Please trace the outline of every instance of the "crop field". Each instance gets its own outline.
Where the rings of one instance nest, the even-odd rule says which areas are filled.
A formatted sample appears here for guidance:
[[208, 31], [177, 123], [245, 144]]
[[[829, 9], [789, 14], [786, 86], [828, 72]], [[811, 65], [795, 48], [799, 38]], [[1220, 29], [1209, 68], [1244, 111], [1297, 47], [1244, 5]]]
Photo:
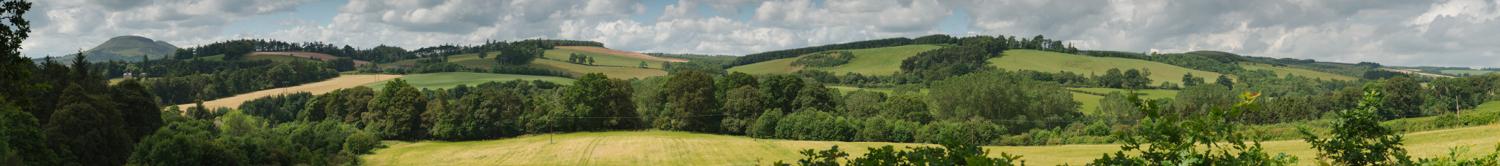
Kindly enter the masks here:
[[850, 51], [855, 57], [846, 64], [830, 67], [816, 67], [806, 68], [802, 66], [797, 66], [792, 64], [797, 58], [787, 58], [779, 59], [735, 67], [730, 69], [730, 71], [744, 72], [751, 74], [779, 74], [792, 73], [803, 69], [827, 71], [831, 73], [840, 75], [851, 72], [866, 75], [890, 75], [900, 71], [900, 66], [903, 60], [925, 51], [941, 48], [943, 46], [935, 45], [906, 45], [902, 46], [863, 49], [835, 50], [836, 51]]
[[1345, 81], [1358, 80], [1358, 78], [1342, 75], [1305, 69], [1288, 67], [1278, 67], [1270, 65], [1257, 63], [1242, 62], [1239, 66], [1247, 70], [1269, 70], [1275, 73], [1279, 76], [1292, 75], [1317, 79], [1328, 80], [1336, 80]]
[[1109, 69], [1116, 68], [1121, 70], [1136, 69], [1146, 69], [1152, 74], [1148, 77], [1153, 81], [1152, 85], [1156, 85], [1162, 82], [1170, 82], [1181, 85], [1181, 79], [1184, 74], [1191, 73], [1197, 77], [1202, 77], [1210, 81], [1218, 77], [1219, 73], [1190, 69], [1163, 63], [1136, 59], [1105, 57], [1097, 57], [1035, 50], [1007, 50], [1002, 57], [989, 59], [991, 65], [1002, 69], [1015, 70], [1029, 70], [1047, 72], [1056, 72], [1067, 71], [1086, 76], [1091, 75], [1104, 75]]
[[[560, 77], [505, 74], [462, 72], [446, 72], [442, 73], [431, 73], [407, 75], [401, 78], [414, 87], [422, 89], [449, 89], [459, 85], [466, 85], [473, 86], [488, 82], [502, 82], [514, 80], [541, 80], [566, 85], [572, 84], [573, 79]], [[363, 85], [375, 89], [379, 89], [385, 86], [386, 81], [381, 81]]]
[[[315, 95], [329, 92], [340, 89], [360, 86], [375, 82], [381, 82], [392, 79], [402, 77], [402, 75], [387, 75], [381, 74], [379, 75], [343, 75], [323, 81], [288, 87], [269, 89], [252, 92], [203, 102], [204, 106], [208, 108], [214, 108], [223, 107], [236, 108], [241, 104], [246, 101], [269, 96], [302, 92], [308, 92]], [[193, 107], [195, 104], [184, 104], [176, 106], [183, 108]]]
[[[387, 148], [376, 150], [374, 154], [362, 156], [366, 164], [375, 165], [620, 165], [766, 165], [776, 161], [794, 162], [801, 157], [797, 152], [803, 149], [825, 149], [835, 145], [854, 156], [865, 154], [868, 148], [889, 145], [901, 147], [920, 146], [933, 146], [926, 144], [867, 142], [807, 141], [757, 139], [748, 137], [661, 131], [618, 131], [533, 135], [497, 140], [454, 142], [429, 141], [413, 142], [387, 141]], [[1479, 133], [1500, 133], [1500, 125], [1479, 126], [1410, 133], [1405, 134], [1405, 147], [1414, 157], [1433, 157], [1446, 154], [1454, 147], [1467, 147], [1468, 151], [1460, 153], [1469, 156], [1488, 153], [1500, 139], [1500, 134], [1474, 134]], [[1027, 165], [1056, 165], [1063, 164], [1078, 165], [1120, 149], [1116, 144], [1092, 144], [1088, 145], [1017, 146], [986, 146], [993, 156], [1001, 152], [1022, 155]], [[1265, 150], [1274, 153], [1285, 153], [1298, 157], [1300, 164], [1314, 164], [1316, 152], [1301, 140], [1262, 141]]]

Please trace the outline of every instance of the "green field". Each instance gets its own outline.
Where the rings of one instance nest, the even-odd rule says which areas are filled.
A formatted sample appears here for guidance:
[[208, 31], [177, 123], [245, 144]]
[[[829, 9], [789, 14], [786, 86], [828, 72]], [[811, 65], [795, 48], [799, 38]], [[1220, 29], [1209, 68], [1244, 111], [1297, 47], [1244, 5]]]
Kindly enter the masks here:
[[662, 61], [642, 59], [631, 57], [613, 55], [590, 52], [568, 49], [551, 49], [545, 51], [544, 56], [548, 59], [566, 62], [570, 54], [579, 54], [594, 58], [595, 62], [594, 65], [599, 66], [630, 67], [635, 68], [639, 68], [639, 64], [644, 61], [647, 62], [647, 68], [657, 69], [661, 69]]
[[[1128, 90], [1123, 89], [1109, 88], [1067, 88], [1072, 91], [1074, 100], [1080, 102], [1080, 106], [1079, 110], [1085, 114], [1090, 115], [1095, 113], [1103, 96], [1094, 94], [1108, 94], [1112, 92], [1117, 92], [1124, 93]], [[1179, 91], [1175, 90], [1149, 89], [1144, 89], [1142, 90], [1136, 90], [1135, 93], [1139, 94], [1146, 99], [1155, 99], [1174, 98]], [[1081, 92], [1088, 92], [1086, 93], [1079, 93]]]
[[730, 71], [747, 73], [752, 74], [781, 74], [792, 73], [804, 69], [827, 71], [834, 74], [843, 74], [851, 72], [866, 75], [890, 75], [900, 71], [900, 66], [902, 61], [910, 57], [914, 56], [918, 53], [943, 47], [938, 45], [907, 45], [903, 46], [887, 47], [865, 49], [833, 50], [834, 51], [850, 51], [855, 57], [846, 64], [830, 67], [819, 67], [805, 68], [801, 66], [795, 66], [790, 64], [798, 58], [785, 58], [729, 68]]
[[[594, 66], [575, 64], [565, 62], [567, 54], [563, 54], [562, 61], [551, 59], [544, 59], [540, 58], [535, 60], [527, 66], [567, 72], [579, 76], [589, 73], [602, 73], [612, 78], [628, 79], [631, 78], [641, 78], [655, 76], [663, 76], [667, 74], [664, 70], [649, 68], [641, 68], [634, 66], [640, 62], [636, 61], [630, 66], [625, 67], [609, 66]], [[448, 62], [471, 68], [486, 69], [492, 68], [499, 65], [492, 57], [500, 52], [489, 52], [490, 56], [483, 59], [479, 58], [477, 54], [465, 54], [453, 55], [448, 57]], [[387, 68], [416, 64], [419, 59], [409, 59], [380, 65]], [[659, 66], [661, 62], [657, 62], [652, 66]], [[598, 61], [603, 58], [595, 58]], [[549, 53], [554, 50], [548, 50]]]
[[[757, 139], [747, 137], [662, 131], [619, 131], [615, 132], [599, 132], [533, 135], [515, 138], [480, 141], [452, 142], [433, 141], [407, 142], [387, 141], [387, 148], [375, 150], [375, 154], [360, 156], [367, 165], [494, 165], [500, 163], [507, 165], [766, 165], [776, 161], [794, 162], [800, 158], [799, 150], [812, 148], [823, 149], [835, 145], [855, 156], [868, 152], [866, 148], [886, 145], [903, 146], [931, 146], [925, 144], [864, 142], [808, 141]], [[1405, 134], [1405, 147], [1414, 157], [1433, 157], [1447, 154], [1452, 147], [1468, 147], [1466, 155], [1487, 154], [1500, 140], [1500, 134], [1475, 134], [1480, 133], [1500, 133], [1500, 125], [1479, 126], [1438, 130]], [[993, 155], [1002, 152], [1022, 155], [1027, 165], [1055, 165], [1062, 164], [1079, 165], [1108, 153], [1119, 150], [1118, 145], [1108, 144], [1091, 145], [1011, 146], [987, 146]], [[1262, 141], [1265, 150], [1274, 153], [1285, 153], [1298, 157], [1300, 164], [1315, 164], [1315, 152], [1303, 140]]]
[[1349, 76], [1330, 73], [1290, 67], [1277, 67], [1266, 64], [1246, 62], [1241, 62], [1239, 66], [1247, 70], [1268, 70], [1280, 76], [1284, 76], [1289, 74], [1304, 77], [1326, 80], [1332, 80], [1349, 81], [1358, 80], [1358, 78]]
[[1441, 70], [1441, 73], [1445, 74], [1456, 75], [1468, 74], [1469, 75], [1481, 75], [1488, 74], [1496, 72], [1497, 71], [1483, 70]]
[[1134, 69], [1146, 69], [1152, 74], [1148, 77], [1153, 81], [1153, 86], [1159, 84], [1163, 81], [1181, 85], [1181, 79], [1184, 74], [1191, 73], [1195, 76], [1212, 80], [1220, 75], [1219, 73], [1195, 70], [1158, 62], [1135, 59], [1104, 57], [1098, 57], [1034, 50], [1007, 50], [1002, 57], [989, 59], [992, 65], [1002, 69], [1017, 70], [1029, 70], [1047, 72], [1057, 72], [1066, 71], [1084, 75], [1104, 75], [1110, 68], [1117, 68], [1121, 70]]
[[[464, 72], [446, 72], [442, 73], [432, 73], [407, 75], [400, 78], [416, 88], [433, 89], [443, 88], [444, 89], [451, 88], [460, 85], [467, 85], [472, 86], [492, 81], [501, 82], [515, 80], [540, 80], [567, 85], [572, 83], [574, 79], [560, 77], [504, 74], [482, 73]], [[379, 89], [385, 86], [386, 81], [382, 81], [363, 85], [375, 89]]]

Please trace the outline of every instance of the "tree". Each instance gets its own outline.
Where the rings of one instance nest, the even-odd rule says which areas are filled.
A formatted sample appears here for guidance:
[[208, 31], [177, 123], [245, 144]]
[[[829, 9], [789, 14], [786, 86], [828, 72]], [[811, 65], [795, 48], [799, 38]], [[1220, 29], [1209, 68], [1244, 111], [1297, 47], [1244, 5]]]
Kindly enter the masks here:
[[[835, 166], [840, 165], [839, 160], [843, 159], [847, 165], [938, 165], [957, 166], [961, 165], [974, 166], [1001, 166], [1024, 165], [1020, 155], [1013, 155], [1001, 152], [997, 158], [988, 157], [989, 153], [977, 145], [950, 141], [943, 141], [942, 148], [932, 147], [910, 147], [905, 150], [896, 150], [893, 146], [871, 147], [868, 152], [863, 156], [851, 159], [847, 158], [848, 154], [840, 150], [836, 145], [827, 150], [819, 150], [807, 149], [800, 152], [805, 158], [798, 160], [798, 164], [804, 166]], [[790, 166], [779, 161], [773, 165], [779, 165]]]
[[1339, 118], [1333, 125], [1330, 138], [1322, 138], [1305, 129], [1301, 130], [1305, 141], [1319, 151], [1319, 158], [1340, 165], [1415, 165], [1401, 146], [1402, 136], [1388, 128], [1380, 125], [1382, 117], [1376, 114], [1381, 107], [1382, 94], [1377, 91], [1367, 91], [1357, 108], [1339, 112]]
[[673, 74], [663, 88], [666, 92], [667, 106], [666, 104], [667, 111], [675, 114], [671, 117], [679, 120], [680, 124], [666, 127], [669, 129], [678, 129], [691, 131], [708, 132], [717, 132], [724, 114], [719, 109], [719, 102], [715, 94], [715, 89], [714, 82], [710, 76], [704, 73], [695, 71], [689, 71]]
[[964, 75], [936, 82], [932, 85], [930, 99], [935, 106], [934, 115], [937, 119], [948, 120], [966, 120], [972, 118], [980, 118], [1004, 125], [1012, 132], [1022, 132], [1035, 128], [1045, 128], [1067, 124], [1066, 120], [1081, 116], [1080, 112], [1076, 111], [1079, 103], [1073, 100], [1070, 92], [1055, 83], [1035, 81], [1004, 71], [996, 71]]
[[144, 137], [151, 134], [164, 123], [161, 118], [161, 111], [159, 106], [151, 93], [135, 80], [125, 80], [115, 85], [112, 89], [112, 100], [117, 103], [118, 109], [121, 113], [127, 130], [131, 136], [131, 140], [138, 141]]
[[1221, 75], [1217, 78], [1216, 83], [1217, 84], [1225, 87], [1234, 88], [1234, 82], [1226, 75]]
[[53, 145], [49, 144], [47, 137], [37, 120], [28, 113], [21, 111], [18, 107], [12, 106], [0, 99], [0, 164], [7, 165], [60, 165], [64, 160], [54, 149]]
[[[23, 96], [35, 86], [30, 80], [32, 71], [35, 66], [29, 58], [24, 58], [19, 51], [23, 41], [29, 37], [30, 27], [29, 22], [24, 16], [31, 7], [32, 3], [22, 0], [5, 0], [0, 2], [3, 8], [0, 8], [0, 18], [4, 19], [0, 24], [0, 88], [0, 97], [18, 97]], [[19, 98], [11, 98], [24, 107], [29, 104], [25, 99]], [[34, 114], [34, 116], [46, 117], [46, 115]]]
[[775, 75], [773, 76], [768, 76], [762, 80], [760, 88], [765, 92], [769, 108], [773, 108], [790, 111], [795, 109], [794, 104], [796, 98], [801, 90], [804, 86], [803, 79], [790, 75]]
[[131, 153], [128, 164], [133, 165], [244, 165], [245, 158], [231, 154], [232, 149], [217, 143], [213, 140], [218, 137], [211, 124], [206, 121], [189, 120], [180, 122], [174, 122], [162, 128], [135, 145], [135, 151]]
[[648, 63], [645, 62], [647, 61], [641, 61], [638, 65], [639, 68], [648, 68]]
[[436, 120], [429, 131], [434, 138], [445, 140], [472, 140], [520, 135], [520, 128], [516, 121], [522, 113], [532, 108], [531, 103], [525, 103], [526, 98], [510, 90], [490, 89], [485, 89], [464, 96], [450, 109], [434, 113]]
[[1184, 74], [1181, 81], [1182, 81], [1182, 87], [1190, 87], [1199, 85], [1204, 84], [1204, 81], [1202, 77], [1196, 77], [1191, 74], [1192, 73], [1187, 73], [1185, 74]]
[[426, 133], [421, 127], [421, 114], [426, 111], [427, 99], [422, 93], [399, 78], [390, 81], [386, 83], [384, 88], [370, 101], [369, 108], [371, 115], [366, 116], [366, 129], [373, 132], [378, 136], [384, 138], [410, 140], [421, 138], [421, 135]]
[[481, 51], [478, 53], [478, 57], [481, 59], [484, 59], [488, 57], [488, 52], [486, 51]]
[[725, 118], [722, 122], [723, 132], [734, 134], [745, 134], [750, 126], [765, 109], [765, 96], [759, 89], [753, 86], [742, 86], [729, 91], [725, 94], [723, 107]]
[[1376, 84], [1379, 89], [1382, 103], [1376, 113], [1386, 119], [1390, 119], [1419, 116], [1421, 115], [1421, 108], [1426, 102], [1423, 96], [1423, 87], [1422, 82], [1406, 77], [1398, 77], [1384, 80]]
[[776, 126], [779, 122], [779, 121], [783, 116], [783, 112], [778, 109], [771, 109], [766, 111], [757, 117], [753, 124], [748, 127], [746, 133], [748, 136], [758, 138], [771, 138], [775, 137], [776, 133]]
[[1117, 135], [1116, 139], [1122, 141], [1121, 150], [1111, 154], [1106, 154], [1087, 165], [1291, 165], [1296, 162], [1296, 158], [1285, 154], [1271, 155], [1265, 152], [1258, 141], [1246, 140], [1253, 137], [1244, 134], [1239, 128], [1239, 123], [1224, 119], [1236, 119], [1239, 114], [1258, 106], [1255, 101], [1260, 95], [1253, 93], [1244, 93], [1241, 101], [1226, 109], [1212, 109], [1201, 115], [1186, 117], [1170, 116], [1161, 108], [1160, 101], [1143, 101], [1131, 97], [1132, 102], [1139, 103], [1139, 110], [1145, 114], [1145, 118], [1140, 121], [1138, 125], [1121, 135]]
[[568, 87], [563, 94], [564, 106], [569, 110], [577, 112], [583, 115], [596, 118], [584, 119], [576, 126], [582, 130], [623, 129], [635, 128], [640, 126], [635, 110], [635, 106], [631, 99], [633, 91], [628, 81], [612, 79], [600, 73], [591, 73], [579, 78], [572, 87]]
[[498, 63], [509, 65], [523, 65], [528, 64], [537, 58], [542, 56], [543, 51], [542, 49], [530, 46], [511, 44], [500, 48], [500, 54], [495, 56]]
[[52, 116], [45, 128], [49, 142], [61, 149], [64, 154], [71, 157], [76, 157], [78, 163], [85, 165], [117, 165], [124, 164], [132, 147], [132, 139], [130, 133], [124, 127], [126, 125], [119, 111], [110, 108], [107, 96], [83, 92], [81, 87], [73, 85], [63, 92], [70, 97], [63, 100], [64, 105], [56, 112]]
[[960, 75], [986, 69], [990, 53], [983, 48], [968, 46], [961, 46], [959, 47], [947, 47], [923, 52], [902, 61], [901, 70], [903, 73], [912, 75], [925, 80], [940, 80], [948, 77]]

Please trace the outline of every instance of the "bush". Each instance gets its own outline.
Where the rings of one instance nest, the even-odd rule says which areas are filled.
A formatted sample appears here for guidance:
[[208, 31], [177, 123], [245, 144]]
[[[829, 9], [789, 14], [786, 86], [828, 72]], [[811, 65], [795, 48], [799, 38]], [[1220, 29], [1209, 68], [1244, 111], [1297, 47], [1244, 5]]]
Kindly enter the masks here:
[[945, 140], [954, 141], [965, 144], [984, 145], [990, 144], [996, 141], [1006, 131], [1004, 127], [987, 122], [987, 121], [975, 119], [967, 121], [957, 122], [950, 121], [929, 123], [916, 132], [916, 141], [926, 143], [938, 143]]
[[847, 141], [853, 141], [853, 137], [859, 128], [858, 123], [843, 117], [839, 117], [827, 112], [820, 111], [813, 109], [809, 109], [789, 114], [780, 120], [775, 127], [777, 138], [804, 140], [824, 140]]
[[853, 55], [850, 51], [831, 51], [827, 52], [821, 52], [802, 56], [792, 63], [794, 65], [800, 65], [810, 67], [831, 67], [846, 64], [855, 57]]

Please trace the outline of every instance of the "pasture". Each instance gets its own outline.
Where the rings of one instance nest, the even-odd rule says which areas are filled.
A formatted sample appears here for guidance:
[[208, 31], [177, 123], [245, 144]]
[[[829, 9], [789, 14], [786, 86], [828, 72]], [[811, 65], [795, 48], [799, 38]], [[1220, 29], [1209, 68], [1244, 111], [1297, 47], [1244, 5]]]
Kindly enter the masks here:
[[1060, 72], [1065, 71], [1086, 76], [1093, 75], [1104, 75], [1109, 69], [1116, 68], [1122, 71], [1130, 69], [1143, 69], [1150, 72], [1149, 78], [1154, 81], [1151, 85], [1157, 85], [1163, 82], [1169, 82], [1180, 85], [1184, 74], [1191, 73], [1197, 77], [1202, 77], [1210, 81], [1218, 77], [1219, 73], [1191, 69], [1158, 62], [1134, 59], [1107, 57], [1098, 57], [1034, 50], [1007, 50], [1002, 57], [989, 59], [991, 65], [1001, 69], [1016, 70], [1029, 70], [1045, 72]]

